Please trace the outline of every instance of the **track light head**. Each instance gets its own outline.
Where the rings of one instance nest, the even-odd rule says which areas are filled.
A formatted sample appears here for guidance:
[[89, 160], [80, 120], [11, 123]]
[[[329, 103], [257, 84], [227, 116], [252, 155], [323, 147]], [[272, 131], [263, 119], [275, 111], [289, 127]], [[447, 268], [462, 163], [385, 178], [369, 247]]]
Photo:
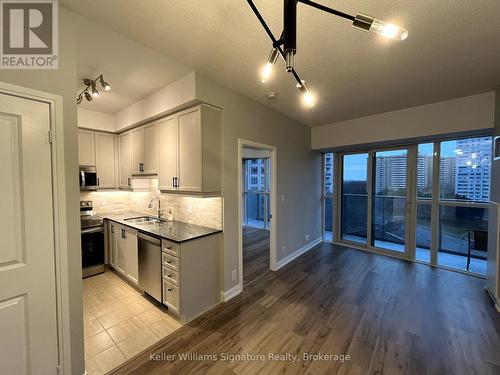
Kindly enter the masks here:
[[96, 88], [96, 84], [94, 80], [91, 85], [91, 88], [92, 96], [96, 98], [100, 96], [100, 95], [97, 89]]
[[273, 48], [270, 53], [266, 64], [263, 68], [261, 72], [261, 80], [263, 83], [267, 81], [270, 77], [272, 73], [273, 66], [276, 62], [278, 57], [278, 52], [277, 48]]
[[295, 55], [294, 51], [290, 50], [289, 50], [285, 52], [285, 61], [286, 71], [291, 73], [294, 68], [294, 55]]
[[93, 99], [91, 95], [90, 95], [88, 91], [85, 91], [84, 94], [87, 101], [92, 101]]
[[111, 86], [106, 82], [104, 80], [102, 74], [99, 78], [100, 83], [103, 88], [105, 91], [109, 91], [111, 90]]
[[354, 19], [352, 25], [355, 28], [367, 32], [374, 32], [383, 36], [387, 38], [399, 41], [405, 40], [408, 36], [408, 30], [404, 28], [375, 18], [364, 14], [358, 13]]

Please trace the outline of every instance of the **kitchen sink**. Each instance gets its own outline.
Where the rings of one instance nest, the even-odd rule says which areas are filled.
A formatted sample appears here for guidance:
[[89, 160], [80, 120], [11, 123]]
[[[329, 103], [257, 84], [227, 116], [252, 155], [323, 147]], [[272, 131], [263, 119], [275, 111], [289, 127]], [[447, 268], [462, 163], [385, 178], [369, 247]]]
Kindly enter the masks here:
[[157, 218], [145, 216], [143, 217], [128, 218], [123, 220], [126, 221], [136, 224], [157, 224], [162, 222], [164, 220], [161, 220]]

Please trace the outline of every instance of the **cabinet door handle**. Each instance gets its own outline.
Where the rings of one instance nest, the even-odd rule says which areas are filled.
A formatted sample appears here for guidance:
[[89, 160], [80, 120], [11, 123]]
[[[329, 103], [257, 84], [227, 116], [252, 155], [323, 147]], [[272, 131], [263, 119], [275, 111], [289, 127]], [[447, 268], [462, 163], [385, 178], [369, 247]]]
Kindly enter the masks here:
[[128, 178], [128, 185], [130, 188], [131, 184], [131, 180], [129, 176]]
[[174, 289], [171, 288], [166, 289], [170, 292]]
[[142, 172], [144, 171], [144, 163], [140, 163], [139, 166], [139, 171]]
[[170, 264], [173, 262], [171, 260], [167, 260], [166, 263]]
[[166, 246], [165, 248], [169, 250], [173, 249], [170, 247], [172, 246]]
[[113, 233], [115, 233], [113, 224], [111, 227], [111, 233], [115, 234]]
[[167, 277], [171, 278], [173, 276], [171, 274], [167, 274]]
[[172, 177], [172, 187], [175, 188], [175, 177]]
[[100, 179], [98, 176], [97, 181], [97, 186], [101, 185], [100, 184]]

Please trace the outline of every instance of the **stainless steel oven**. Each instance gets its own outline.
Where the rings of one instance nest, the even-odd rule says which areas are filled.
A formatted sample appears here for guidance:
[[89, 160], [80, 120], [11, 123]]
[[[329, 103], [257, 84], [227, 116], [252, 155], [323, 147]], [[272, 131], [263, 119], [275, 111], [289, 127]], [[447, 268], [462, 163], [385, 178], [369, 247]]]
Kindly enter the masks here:
[[105, 252], [104, 239], [104, 230], [103, 219], [93, 214], [91, 201], [80, 201], [81, 231], [82, 271], [84, 278], [90, 276], [104, 272], [104, 256]]
[[80, 190], [97, 190], [99, 184], [99, 180], [97, 175], [96, 168], [92, 166], [80, 166], [79, 168]]

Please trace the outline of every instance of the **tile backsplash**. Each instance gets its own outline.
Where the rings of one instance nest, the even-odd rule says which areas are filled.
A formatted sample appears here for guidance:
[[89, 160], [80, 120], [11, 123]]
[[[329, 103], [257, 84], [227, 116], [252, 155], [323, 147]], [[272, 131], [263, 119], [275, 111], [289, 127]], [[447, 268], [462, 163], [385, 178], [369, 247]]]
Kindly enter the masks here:
[[153, 202], [153, 208], [149, 209], [148, 205], [151, 198], [156, 195], [160, 196], [161, 202], [161, 206], [164, 211], [164, 218], [166, 218], [171, 209], [174, 220], [220, 229], [222, 229], [222, 197], [217, 197], [203, 198], [199, 197], [183, 196], [168, 194], [160, 194], [160, 191], [150, 192], [108, 191], [110, 192], [81, 192], [80, 199], [93, 201], [94, 211], [98, 214], [113, 211], [133, 211], [156, 216], [158, 208], [157, 202]]

